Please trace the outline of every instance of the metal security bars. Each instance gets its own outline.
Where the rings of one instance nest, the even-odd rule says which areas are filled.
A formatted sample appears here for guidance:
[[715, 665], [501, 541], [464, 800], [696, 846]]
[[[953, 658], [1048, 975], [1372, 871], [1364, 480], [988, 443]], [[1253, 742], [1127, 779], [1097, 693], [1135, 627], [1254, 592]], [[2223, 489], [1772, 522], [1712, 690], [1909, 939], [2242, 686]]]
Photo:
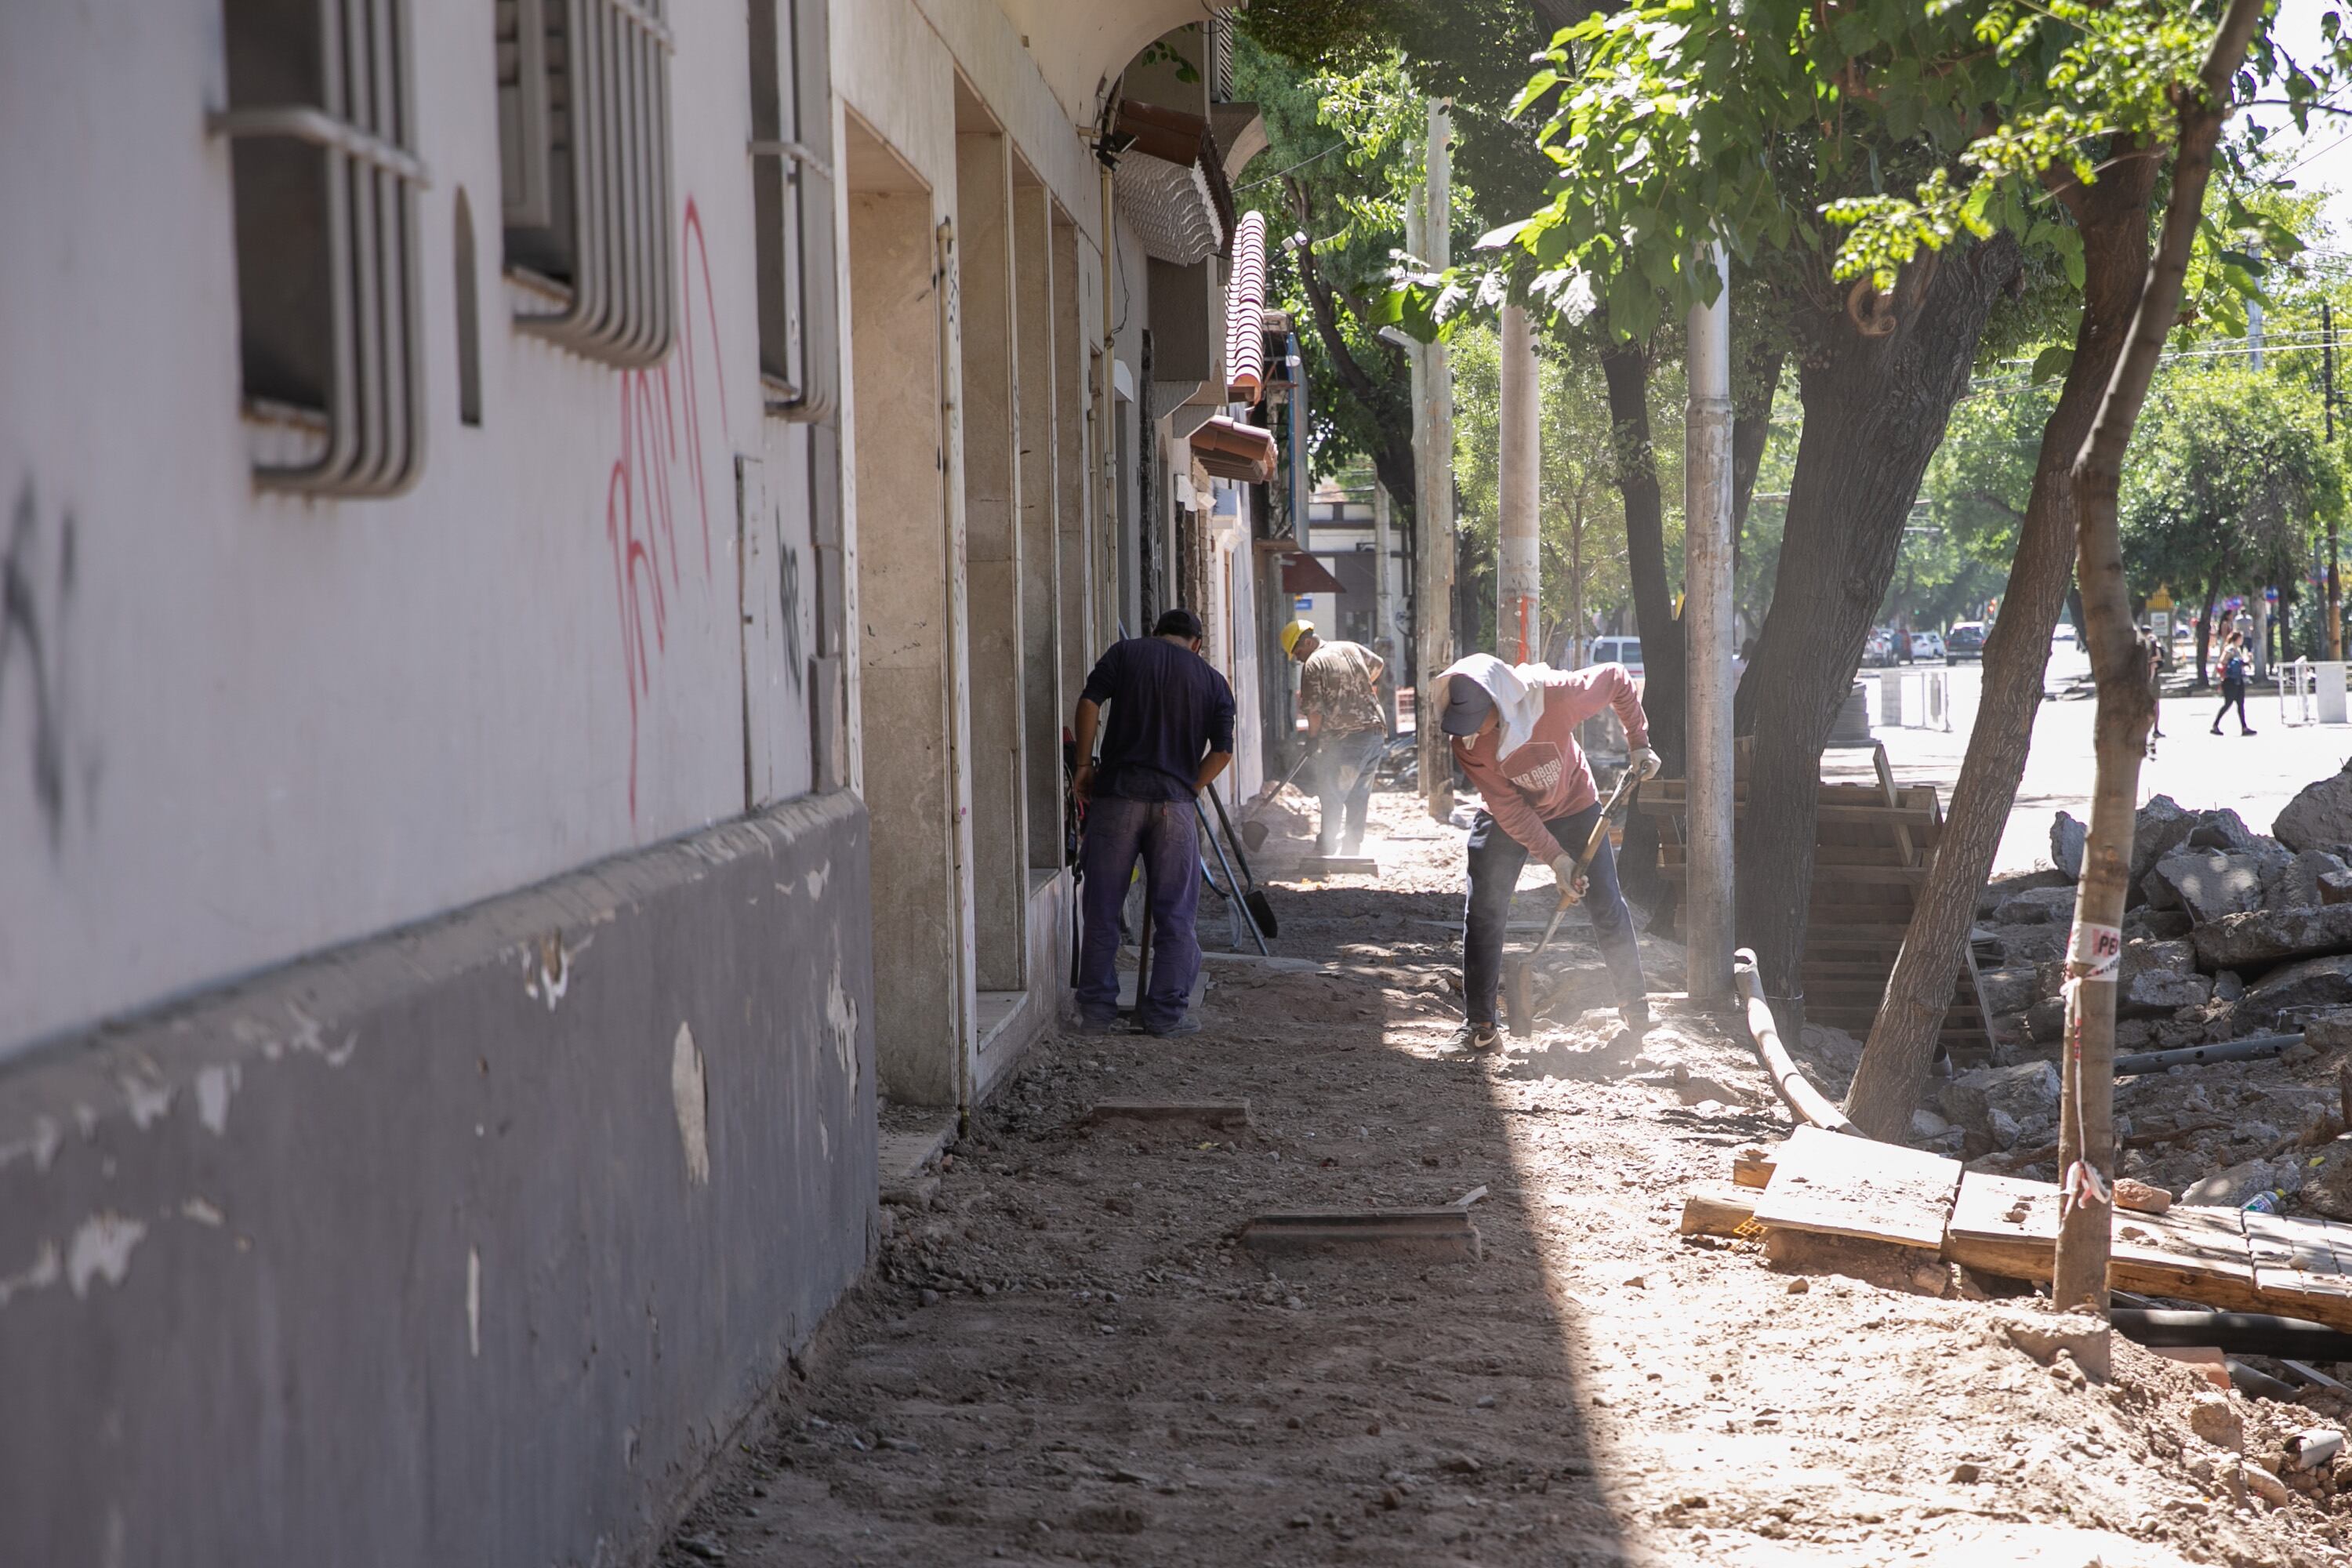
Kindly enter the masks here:
[[830, 419], [837, 398], [838, 339], [835, 308], [834, 174], [830, 164], [830, 59], [824, 0], [751, 0], [750, 45], [752, 168], [761, 372], [768, 411], [798, 421]]
[[386, 496], [406, 489], [422, 469], [424, 437], [415, 197], [428, 173], [414, 153], [406, 0], [226, 0], [223, 15], [230, 107], [209, 117], [209, 132], [231, 142], [243, 388], [248, 415], [294, 432], [281, 454], [255, 463], [256, 481], [269, 488], [341, 496]]
[[667, 355], [676, 331], [669, 89], [670, 40], [662, 0], [498, 0], [495, 11], [506, 268], [555, 308], [518, 313], [517, 325], [588, 357], [627, 369], [650, 365]]

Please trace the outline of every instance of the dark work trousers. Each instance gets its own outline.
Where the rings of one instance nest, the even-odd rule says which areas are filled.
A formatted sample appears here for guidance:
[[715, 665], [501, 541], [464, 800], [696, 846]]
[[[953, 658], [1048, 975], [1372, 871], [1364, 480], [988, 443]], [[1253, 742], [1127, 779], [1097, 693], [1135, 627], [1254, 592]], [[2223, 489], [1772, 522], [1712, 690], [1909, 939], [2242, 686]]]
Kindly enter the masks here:
[[1318, 792], [1320, 805], [1318, 838], [1318, 854], [1353, 856], [1360, 853], [1366, 828], [1370, 797], [1378, 762], [1388, 739], [1382, 731], [1366, 731], [1322, 738], [1318, 755]]
[[1149, 995], [1139, 999], [1137, 1019], [1148, 1029], [1162, 1029], [1182, 1019], [1202, 960], [1194, 929], [1202, 879], [1192, 802], [1148, 802], [1098, 795], [1087, 805], [1081, 852], [1084, 939], [1076, 1001], [1082, 1016], [1097, 1022], [1109, 1020], [1117, 1011], [1120, 914], [1138, 858], [1142, 862], [1151, 923]]
[[[1488, 1025], [1495, 1023], [1502, 953], [1512, 897], [1529, 852], [1483, 809], [1475, 817], [1468, 840], [1465, 947], [1465, 978], [1469, 1022]], [[1604, 836], [1587, 870], [1588, 885], [1584, 900], [1621, 1006], [1645, 1003], [1645, 986], [1632, 913], [1619, 887], [1612, 846]], [[1602, 809], [1599, 803], [1545, 824], [1564, 852], [1580, 853]]]
[[2242, 731], [2251, 730], [2245, 709], [2247, 687], [2244, 683], [2225, 681], [2222, 686], [2223, 704], [2214, 719], [2212, 728], [2215, 732], [2220, 732], [2221, 723], [2234, 705]]

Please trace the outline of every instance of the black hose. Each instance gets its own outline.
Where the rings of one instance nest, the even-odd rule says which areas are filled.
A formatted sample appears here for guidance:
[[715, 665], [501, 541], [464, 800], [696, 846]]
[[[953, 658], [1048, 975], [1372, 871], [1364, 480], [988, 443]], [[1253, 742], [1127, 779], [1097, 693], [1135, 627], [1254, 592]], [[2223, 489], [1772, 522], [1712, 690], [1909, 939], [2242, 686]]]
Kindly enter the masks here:
[[2108, 1316], [2113, 1328], [2126, 1338], [2149, 1347], [2211, 1347], [2231, 1354], [2254, 1354], [2315, 1362], [2352, 1361], [2352, 1334], [2315, 1322], [2274, 1315], [2221, 1311], [2112, 1307]]

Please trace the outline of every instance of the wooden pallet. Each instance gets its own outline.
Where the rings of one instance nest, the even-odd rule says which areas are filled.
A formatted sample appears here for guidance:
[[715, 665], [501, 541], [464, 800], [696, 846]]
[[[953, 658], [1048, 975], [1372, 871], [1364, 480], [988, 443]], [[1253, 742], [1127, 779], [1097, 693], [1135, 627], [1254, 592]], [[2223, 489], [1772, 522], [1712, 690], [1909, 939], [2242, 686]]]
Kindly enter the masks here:
[[[1865, 1037], [1873, 1026], [1944, 824], [1935, 785], [1896, 786], [1883, 746], [1874, 748], [1875, 784], [1820, 784], [1815, 866], [1801, 973], [1807, 1018]], [[1982, 1001], [1974, 948], [1965, 952], [1937, 1039], [1944, 1052], [1963, 1067], [1989, 1060], [1992, 1044], [1991, 1021]], [[1686, 879], [1685, 780], [1660, 779], [1644, 784], [1636, 808], [1666, 819], [1660, 847], [1660, 873], [1671, 882]], [[1735, 832], [1746, 815], [1747, 781], [1735, 781]]]

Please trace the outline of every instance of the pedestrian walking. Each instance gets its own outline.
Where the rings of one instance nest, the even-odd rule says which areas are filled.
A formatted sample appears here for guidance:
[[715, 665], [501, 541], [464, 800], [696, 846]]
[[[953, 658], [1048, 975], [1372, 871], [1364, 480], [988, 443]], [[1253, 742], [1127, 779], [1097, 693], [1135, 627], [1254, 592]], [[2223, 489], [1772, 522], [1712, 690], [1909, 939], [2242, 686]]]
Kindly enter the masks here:
[[2161, 727], [2162, 684], [2161, 680], [2162, 647], [2153, 633], [2144, 627], [2140, 629], [2141, 648], [2146, 660], [2151, 704], [2152, 726], [2147, 747], [2147, 756], [2152, 760], [2158, 755], [2157, 742], [2165, 738]]
[[[1226, 679], [1199, 654], [1204, 632], [1196, 615], [1174, 608], [1160, 616], [1150, 637], [1122, 639], [1107, 650], [1089, 674], [1075, 712], [1076, 766], [1071, 792], [1087, 808], [1080, 856], [1084, 935], [1076, 995], [1080, 1033], [1106, 1034], [1116, 1027], [1120, 911], [1138, 860], [1142, 865], [1152, 931], [1149, 994], [1137, 998], [1136, 1019], [1145, 1033], [1164, 1037], [1197, 1032], [1201, 1025], [1186, 1015], [1201, 961], [1194, 926], [1202, 881], [1195, 798], [1232, 761], [1235, 702]], [[1095, 758], [1098, 726], [1103, 737], [1098, 763]]]
[[2250, 736], [2258, 733], [2249, 724], [2246, 710], [2248, 659], [2242, 633], [2233, 630], [2229, 636], [2222, 657], [2221, 674], [2223, 702], [2213, 721], [2211, 733], [2221, 734], [2221, 721], [2235, 706], [2242, 735]]
[[[1500, 1043], [1496, 1020], [1503, 945], [1512, 896], [1529, 854], [1541, 858], [1563, 889], [1575, 874], [1575, 859], [1599, 821], [1601, 806], [1590, 764], [1576, 737], [1579, 725], [1606, 709], [1614, 709], [1629, 741], [1628, 766], [1643, 780], [1656, 774], [1660, 758], [1649, 746], [1646, 719], [1630, 672], [1614, 662], [1566, 672], [1540, 665], [1508, 666], [1489, 655], [1472, 655], [1452, 665], [1438, 679], [1429, 699], [1457, 760], [1480, 793], [1482, 805], [1469, 833], [1464, 941], [1467, 1019], [1453, 1044], [1472, 1051], [1491, 1051]], [[1646, 990], [1632, 913], [1618, 885], [1612, 848], [1604, 834], [1588, 868], [1585, 900], [1626, 1026], [1638, 1035], [1649, 1026]]]
[[1314, 783], [1319, 801], [1318, 854], [1354, 857], [1360, 852], [1376, 766], [1387, 741], [1386, 715], [1377, 690], [1385, 661], [1357, 642], [1321, 640], [1311, 622], [1296, 618], [1285, 626], [1280, 637], [1286, 654], [1303, 668], [1298, 699], [1314, 756]]

